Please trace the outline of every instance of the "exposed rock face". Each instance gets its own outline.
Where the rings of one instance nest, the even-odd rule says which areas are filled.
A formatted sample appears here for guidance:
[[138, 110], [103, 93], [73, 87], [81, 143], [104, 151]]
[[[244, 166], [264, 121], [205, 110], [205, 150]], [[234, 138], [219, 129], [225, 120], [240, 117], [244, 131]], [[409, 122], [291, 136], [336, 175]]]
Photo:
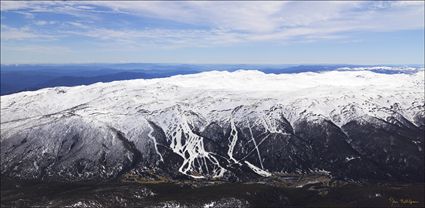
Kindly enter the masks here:
[[335, 177], [343, 179], [368, 179], [410, 181], [424, 181], [424, 71], [411, 74], [380, 74], [364, 71], [358, 71], [269, 75], [254, 71], [239, 71], [234, 73], [222, 72], [212, 72], [161, 79], [124, 81], [67, 88], [53, 88], [30, 92], [25, 92], [1, 97], [1, 175], [25, 179], [62, 180], [72, 181], [112, 179], [131, 171], [141, 174], [150, 174], [172, 178], [217, 178], [225, 180], [248, 180], [255, 177], [268, 177], [276, 173], [299, 173], [326, 172]]

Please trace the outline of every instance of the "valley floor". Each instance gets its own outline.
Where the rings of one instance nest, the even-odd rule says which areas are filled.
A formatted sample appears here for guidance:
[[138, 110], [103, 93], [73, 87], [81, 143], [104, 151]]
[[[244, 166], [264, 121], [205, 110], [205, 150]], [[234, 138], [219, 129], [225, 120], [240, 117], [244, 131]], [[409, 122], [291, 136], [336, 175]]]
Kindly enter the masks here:
[[2, 178], [1, 193], [1, 207], [27, 207], [31, 206], [74, 207], [192, 207], [424, 207], [424, 184], [362, 184], [340, 183], [333, 182], [325, 184], [325, 183], [308, 184], [301, 187], [281, 186], [264, 182], [246, 183], [199, 182], [163, 183], [110, 182], [99, 184], [61, 184], [57, 183], [43, 184], [32, 182], [20, 183], [7, 179]]

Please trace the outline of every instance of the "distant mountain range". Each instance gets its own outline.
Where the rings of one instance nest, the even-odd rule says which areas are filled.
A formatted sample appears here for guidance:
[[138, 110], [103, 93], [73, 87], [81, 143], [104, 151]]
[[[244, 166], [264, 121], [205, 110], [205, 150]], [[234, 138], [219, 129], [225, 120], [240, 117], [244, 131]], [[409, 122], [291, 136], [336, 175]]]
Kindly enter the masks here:
[[[180, 64], [70, 64], [68, 65], [1, 65], [1, 95], [5, 95], [19, 92], [36, 90], [48, 87], [88, 85], [99, 82], [108, 82], [122, 80], [159, 78], [182, 74], [190, 74], [213, 70], [222, 71], [233, 71], [241, 69], [253, 69], [261, 71], [265, 73], [273, 73], [277, 74], [286, 73], [312, 72], [336, 70], [337, 69], [352, 69], [369, 68], [372, 66], [348, 65], [245, 65], [241, 64], [237, 65], [214, 64], [202, 65]], [[393, 67], [389, 69], [384, 67], [376, 67], [375, 72], [390, 73], [400, 73], [400, 70], [393, 70]], [[410, 67], [401, 67], [402, 71], [407, 71], [402, 69], [407, 69]]]

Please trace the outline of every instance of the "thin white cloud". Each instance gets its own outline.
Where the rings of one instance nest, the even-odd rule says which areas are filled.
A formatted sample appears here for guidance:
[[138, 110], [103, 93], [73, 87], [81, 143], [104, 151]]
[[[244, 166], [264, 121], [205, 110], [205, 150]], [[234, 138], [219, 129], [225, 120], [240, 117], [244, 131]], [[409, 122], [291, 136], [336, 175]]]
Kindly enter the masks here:
[[71, 53], [72, 51], [71, 49], [66, 47], [60, 46], [56, 46], [36, 45], [28, 45], [16, 47], [8, 45], [4, 46], [2, 46], [2, 50], [7, 51], [21, 52], [30, 53], [44, 53], [44, 54]]
[[40, 26], [48, 25], [52, 25], [57, 23], [57, 21], [48, 21], [42, 20], [41, 20], [34, 21], [34, 24]]
[[54, 37], [50, 35], [42, 34], [32, 31], [31, 29], [27, 27], [15, 28], [4, 25], [1, 25], [1, 41], [16, 40], [23, 40], [30, 39], [41, 40], [50, 39], [54, 38]]
[[[84, 20], [100, 12], [121, 13], [132, 15], [136, 18], [140, 16], [188, 24], [194, 27], [190, 29], [171, 29], [164, 26], [156, 28], [133, 29], [129, 28], [111, 28], [99, 27], [96, 19], [91, 25], [76, 21], [67, 23], [71, 28], [61, 29], [58, 33], [71, 36], [76, 35], [92, 38], [97, 40], [138, 45], [156, 45], [170, 47], [204, 46], [245, 42], [262, 41], [294, 42], [311, 41], [326, 39], [350, 39], [349, 35], [343, 35], [343, 33], [358, 31], [392, 31], [424, 28], [424, 2], [371, 2], [355, 1], [317, 2], [295, 1], [273, 2], [221, 2], [199, 1], [180, 2], [142, 1], [94, 1], [60, 2], [21, 2], [1, 1], [1, 11], [14, 11], [30, 13], [49, 12], [68, 14]], [[44, 36], [28, 30], [10, 28], [2, 32], [2, 40], [25, 39], [30, 39]], [[47, 24], [44, 19], [33, 24], [40, 26]]]
[[[124, 12], [135, 15], [144, 16], [197, 25], [205, 25], [214, 28], [239, 31], [262, 33], [271, 33], [283, 30], [288, 27], [313, 27], [317, 25], [327, 25], [337, 23], [355, 24], [351, 29], [365, 29], [376, 28], [386, 30], [393, 30], [423, 28], [424, 2], [404, 3], [406, 2], [361, 2], [357, 1], [325, 2], [308, 2], [304, 1], [294, 2], [202, 2], [195, 1], [185, 2], [121, 2], [114, 2], [112, 1], [102, 2], [97, 1], [89, 3], [98, 6], [107, 7], [117, 12]], [[405, 24], [398, 24], [401, 22]]]
[[0, 3], [0, 7], [1, 11], [12, 11], [17, 10], [26, 9], [31, 7], [31, 2], [21, 1], [1, 1]]
[[127, 44], [127, 46], [152, 46], [169, 48], [178, 47], [204, 47], [214, 45], [242, 42], [248, 40], [248, 35], [246, 34], [234, 33], [221, 30], [215, 30], [175, 29], [154, 29], [134, 30], [128, 29], [124, 30], [120, 30], [101, 28], [89, 28], [83, 27], [79, 24], [71, 24], [84, 29], [79, 31], [69, 31], [65, 34], [72, 35], [76, 35], [88, 37], [110, 43], [115, 42], [121, 44]]

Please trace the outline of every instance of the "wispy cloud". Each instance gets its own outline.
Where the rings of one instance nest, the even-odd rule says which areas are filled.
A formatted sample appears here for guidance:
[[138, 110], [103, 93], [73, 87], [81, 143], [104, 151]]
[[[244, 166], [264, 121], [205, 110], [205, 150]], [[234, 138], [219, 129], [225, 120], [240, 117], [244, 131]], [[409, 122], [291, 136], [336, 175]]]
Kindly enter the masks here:
[[58, 22], [56, 21], [52, 21], [38, 20], [39, 21], [34, 21], [34, 24], [39, 26], [50, 25], [55, 24]]
[[44, 40], [56, 38], [54, 37], [55, 36], [38, 33], [32, 30], [28, 27], [13, 28], [5, 25], [1, 25], [1, 39], [2, 41], [15, 40], [24, 40], [28, 39], [39, 40]]
[[[106, 2], [89, 2], [98, 6], [110, 8], [112, 11], [129, 13], [135, 15], [166, 19], [173, 21], [195, 24], [206, 25], [212, 28], [259, 33], [271, 33], [293, 27], [312, 27], [322, 25], [332, 25], [339, 26], [344, 23], [353, 24], [352, 29], [357, 29], [394, 30], [424, 27], [423, 17], [424, 9], [424, 2], [361, 2], [357, 1], [351, 2], [304, 2], [227, 2], [199, 2], [195, 1], [187, 2], [115, 2], [110, 1]], [[404, 22], [404, 24], [397, 24], [400, 22]]]
[[9, 45], [4, 45], [6, 46], [2, 46], [2, 50], [8, 51], [30, 53], [36, 52], [39, 53], [50, 54], [65, 53], [70, 53], [73, 51], [72, 50], [66, 47], [60, 46], [56, 46], [36, 45], [27, 45], [18, 47], [14, 47]]
[[[199, 2], [195, 1], [187, 2], [163, 2], [157, 1], [153, 2], [147, 1], [140, 2], [126, 1], [115, 2], [111, 1], [57, 2], [27, 2], [1, 1], [2, 11], [52, 12], [72, 15], [80, 18], [84, 18], [98, 12], [123, 13], [131, 15], [160, 19], [204, 27], [204, 29], [175, 29], [171, 30], [167, 28], [140, 29], [118, 28], [104, 28], [95, 26], [96, 22], [92, 25], [81, 25], [81, 23], [71, 23], [80, 29], [76, 31], [64, 31], [69, 34], [83, 35], [101, 40], [134, 41], [140, 41], [140, 37], [158, 43], [186, 43], [195, 41], [199, 45], [206, 45], [237, 42], [252, 41], [287, 40], [295, 37], [313, 39], [316, 35], [320, 40], [324, 37], [330, 38], [342, 32], [359, 31], [390, 31], [423, 28], [424, 7], [422, 2], [288, 2]], [[9, 34], [20, 33], [15, 37], [24, 38], [32, 38], [36, 36], [25, 31], [5, 31]], [[35, 24], [41, 26], [50, 22], [36, 20]], [[6, 35], [11, 39], [12, 35]], [[204, 44], [198, 43], [204, 40]]]
[[[67, 1], [1, 1], [2, 21], [1, 39], [2, 43], [9, 41], [42, 40], [87, 40], [94, 45], [102, 45], [121, 50], [134, 50], [142, 48], [196, 48], [229, 46], [241, 44], [271, 43], [284, 45], [317, 42], [325, 40], [337, 40], [343, 43], [363, 42], [361, 38], [354, 36], [358, 32], [385, 32], [424, 29], [424, 1], [388, 1], [382, 2], [370, 1], [275, 1], [259, 2], [222, 1], [218, 2], [210, 1]], [[8, 13], [20, 15], [27, 21], [19, 25], [10, 24], [3, 14]]]

